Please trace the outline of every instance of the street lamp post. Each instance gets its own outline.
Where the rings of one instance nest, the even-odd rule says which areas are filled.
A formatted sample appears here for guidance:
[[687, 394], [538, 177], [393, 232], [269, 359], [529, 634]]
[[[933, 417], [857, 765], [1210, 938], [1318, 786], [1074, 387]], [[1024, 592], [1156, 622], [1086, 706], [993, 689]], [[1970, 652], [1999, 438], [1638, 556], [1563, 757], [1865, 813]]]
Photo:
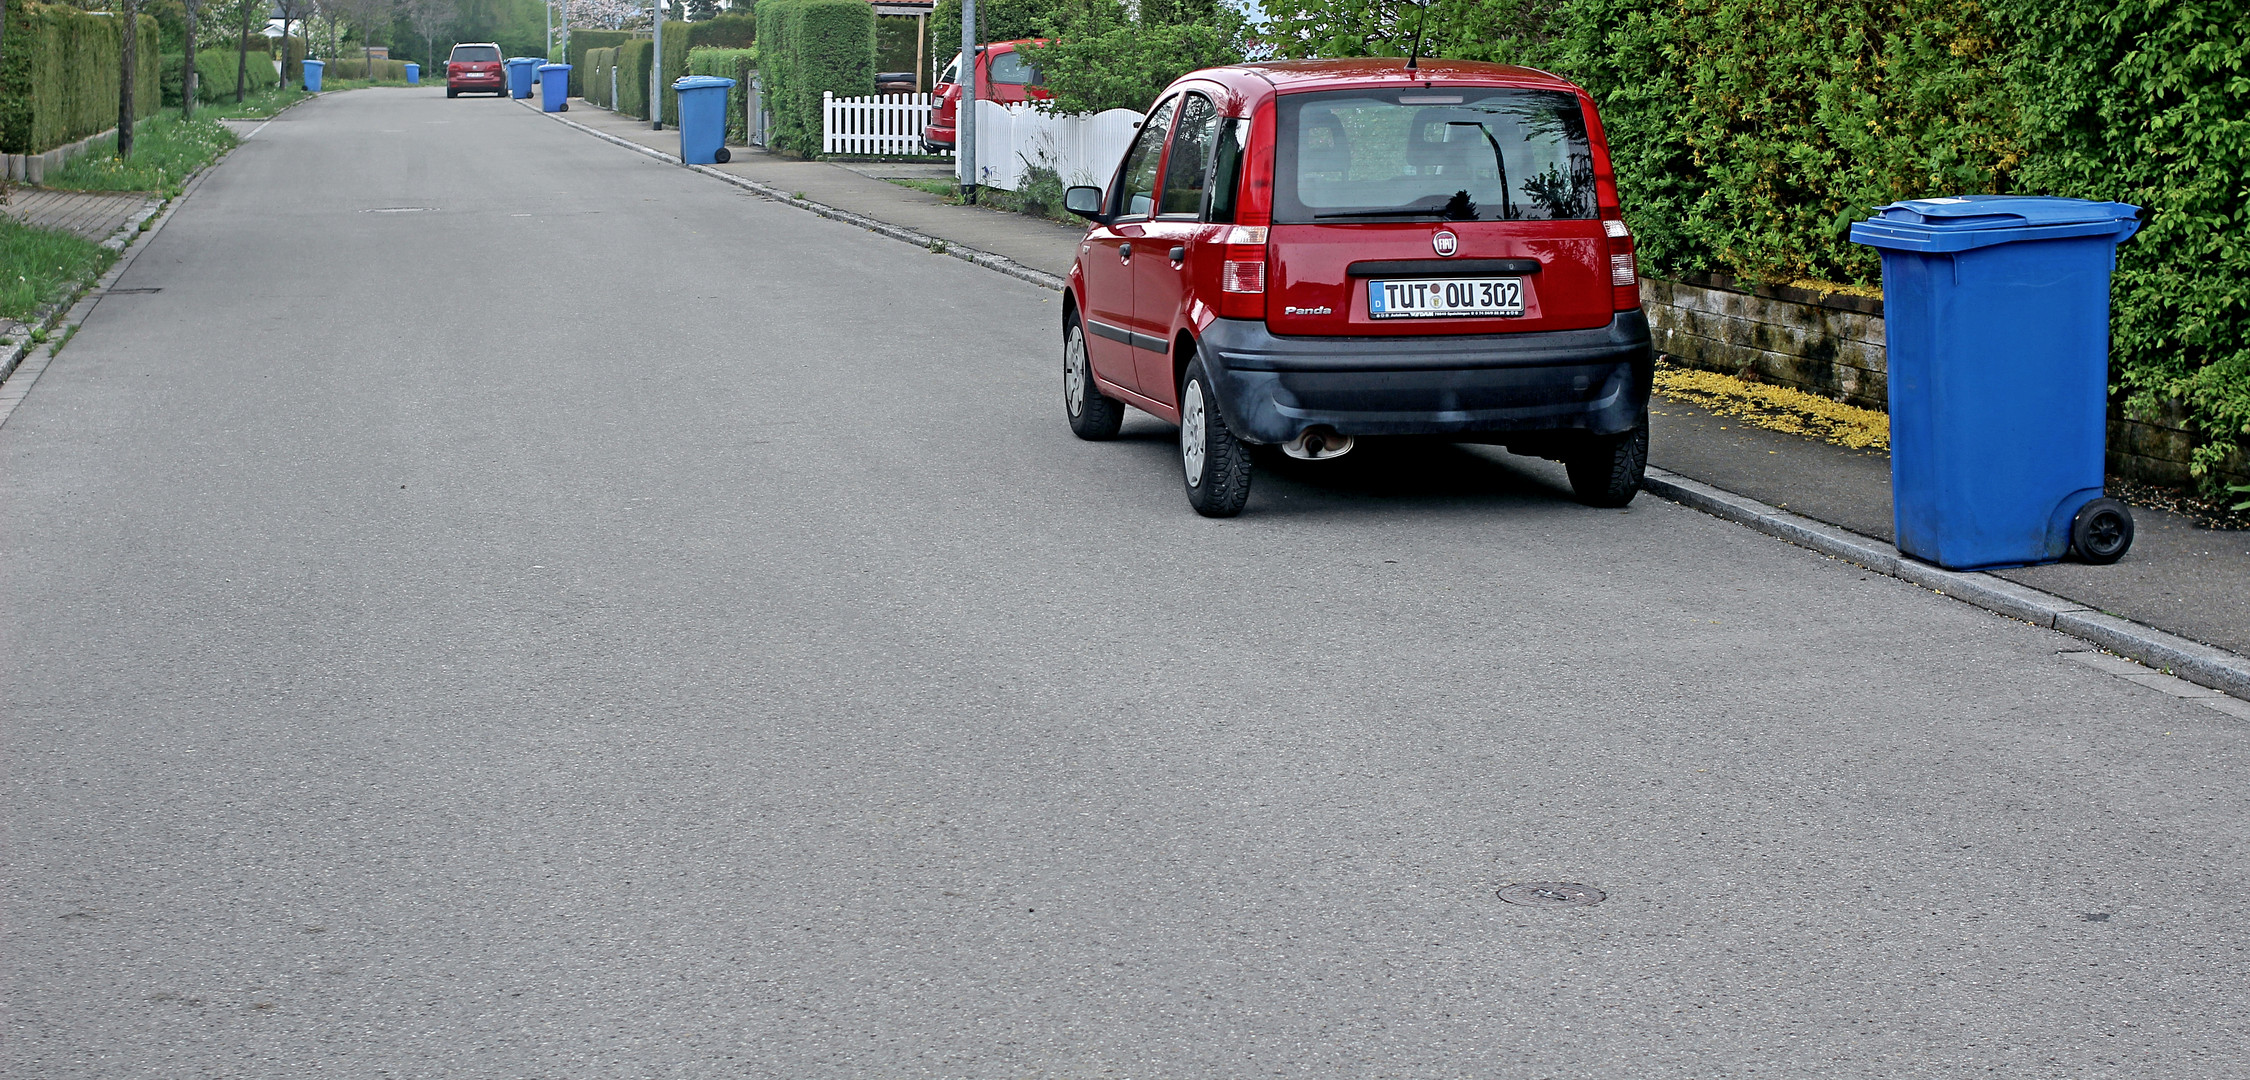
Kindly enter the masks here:
[[653, 130], [661, 131], [663, 127], [662, 112], [663, 97], [661, 93], [662, 81], [662, 0], [652, 0], [653, 47], [651, 69], [650, 102]]
[[956, 119], [957, 177], [964, 202], [975, 204], [977, 186], [975, 128], [978, 75], [975, 24], [975, 0], [963, 0], [961, 13], [962, 65], [957, 77], [964, 89]]

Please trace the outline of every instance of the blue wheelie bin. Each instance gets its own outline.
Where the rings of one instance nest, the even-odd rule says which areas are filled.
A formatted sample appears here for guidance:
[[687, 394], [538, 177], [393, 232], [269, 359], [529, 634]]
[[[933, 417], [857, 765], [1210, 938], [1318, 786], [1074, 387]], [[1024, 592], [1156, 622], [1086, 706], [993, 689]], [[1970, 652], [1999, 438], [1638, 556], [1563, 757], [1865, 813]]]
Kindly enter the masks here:
[[1878, 208], [1874, 217], [1851, 226], [1850, 240], [1880, 250], [1884, 290], [1896, 545], [1902, 553], [1952, 570], [1986, 569], [2057, 561], [2069, 553], [2094, 564], [2115, 563], [2131, 545], [2133, 525], [2129, 509], [2103, 495], [2110, 289], [2116, 246], [2138, 229], [2138, 208], [2128, 204], [2041, 197], [1967, 196], [1903, 201]]
[[325, 62], [317, 60], [307, 59], [301, 62], [303, 87], [306, 92], [316, 93], [321, 92]]
[[503, 62], [511, 97], [515, 99], [528, 99], [532, 94], [533, 70], [540, 61], [533, 58], [523, 57], [510, 57]]
[[572, 65], [547, 63], [538, 67], [541, 91], [542, 111], [550, 113], [568, 110], [568, 75]]
[[726, 163], [732, 158], [724, 143], [726, 114], [730, 89], [737, 83], [735, 79], [713, 76], [688, 76], [675, 81], [673, 88], [678, 94], [678, 127], [683, 162], [694, 164]]
[[406, 62], [404, 66], [405, 80], [408, 85], [420, 85], [420, 64], [413, 62]]

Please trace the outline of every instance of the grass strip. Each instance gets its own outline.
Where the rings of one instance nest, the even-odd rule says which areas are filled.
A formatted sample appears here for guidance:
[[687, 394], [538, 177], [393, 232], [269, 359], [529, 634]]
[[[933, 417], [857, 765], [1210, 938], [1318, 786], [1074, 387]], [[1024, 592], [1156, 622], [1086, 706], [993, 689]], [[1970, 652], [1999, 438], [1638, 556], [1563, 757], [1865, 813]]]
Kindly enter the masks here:
[[95, 143], [64, 168], [47, 176], [41, 186], [58, 190], [127, 192], [144, 191], [177, 194], [185, 179], [237, 144], [240, 140], [215, 119], [200, 115], [190, 122], [169, 111], [136, 124], [134, 153], [128, 160], [116, 157], [114, 134]]
[[1855, 407], [1789, 387], [1754, 383], [1722, 374], [1660, 363], [1655, 372], [1656, 391], [1756, 426], [1786, 433], [1815, 437], [1847, 448], [1889, 450], [1890, 418], [1882, 412]]
[[117, 259], [117, 252], [65, 232], [29, 227], [9, 217], [0, 216], [0, 317], [21, 320], [30, 317], [41, 304], [71, 285], [96, 280]]

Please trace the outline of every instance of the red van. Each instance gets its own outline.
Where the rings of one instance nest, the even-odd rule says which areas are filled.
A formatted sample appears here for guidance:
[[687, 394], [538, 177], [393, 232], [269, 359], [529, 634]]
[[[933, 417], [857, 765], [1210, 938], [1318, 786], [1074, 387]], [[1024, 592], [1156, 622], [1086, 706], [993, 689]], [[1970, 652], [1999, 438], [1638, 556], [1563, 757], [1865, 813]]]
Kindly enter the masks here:
[[1369, 59], [1264, 63], [1198, 71], [1173, 82], [1151, 110], [1107, 189], [1072, 187], [1065, 206], [1091, 223], [1070, 273], [1062, 322], [1066, 417], [1081, 439], [1113, 438], [1128, 404], [1179, 426], [1181, 462], [1190, 505], [1209, 517], [1238, 514], [1251, 488], [1250, 446], [1269, 445], [1301, 460], [1341, 457], [1365, 437], [1416, 436], [1495, 444], [1564, 462], [1576, 496], [1594, 506], [1624, 506], [1638, 490], [1645, 470], [1653, 349], [1639, 298], [1636, 262], [1594, 102], [1573, 83], [1537, 70], [1469, 62]]
[[[1016, 104], [1028, 100], [1046, 100], [1052, 97], [1038, 71], [1031, 63], [1021, 47], [1045, 44], [1047, 39], [1022, 39], [979, 46], [977, 99], [1002, 104]], [[956, 138], [956, 115], [962, 95], [960, 80], [961, 57], [958, 53], [940, 75], [933, 98], [932, 121], [923, 131], [924, 147], [933, 152], [953, 150]]]
[[509, 92], [504, 72], [500, 47], [495, 43], [465, 43], [455, 45], [446, 63], [447, 97], [452, 98], [462, 93], [486, 92], [506, 97]]

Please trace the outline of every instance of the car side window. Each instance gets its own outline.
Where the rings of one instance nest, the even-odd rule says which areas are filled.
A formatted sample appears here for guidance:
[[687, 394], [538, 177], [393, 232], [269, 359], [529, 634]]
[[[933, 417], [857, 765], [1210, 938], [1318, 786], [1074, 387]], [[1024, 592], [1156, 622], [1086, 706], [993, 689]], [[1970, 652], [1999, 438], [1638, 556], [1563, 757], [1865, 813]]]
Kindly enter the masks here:
[[1043, 82], [1036, 68], [1026, 62], [1018, 52], [1012, 50], [1007, 52], [994, 54], [990, 62], [988, 77], [990, 82], [999, 85], [1039, 85]]
[[1124, 160], [1119, 176], [1113, 210], [1118, 218], [1146, 218], [1153, 212], [1157, 175], [1164, 141], [1170, 127], [1177, 99], [1168, 99], [1158, 106], [1143, 124]]
[[1204, 190], [1219, 118], [1215, 105], [1203, 94], [1190, 92], [1181, 98], [1180, 117], [1168, 157], [1158, 213], [1162, 216], [1198, 216], [1203, 210]]
[[1228, 118], [1221, 121], [1214, 149], [1210, 183], [1203, 220], [1218, 223], [1234, 223], [1249, 121], [1237, 118]]

